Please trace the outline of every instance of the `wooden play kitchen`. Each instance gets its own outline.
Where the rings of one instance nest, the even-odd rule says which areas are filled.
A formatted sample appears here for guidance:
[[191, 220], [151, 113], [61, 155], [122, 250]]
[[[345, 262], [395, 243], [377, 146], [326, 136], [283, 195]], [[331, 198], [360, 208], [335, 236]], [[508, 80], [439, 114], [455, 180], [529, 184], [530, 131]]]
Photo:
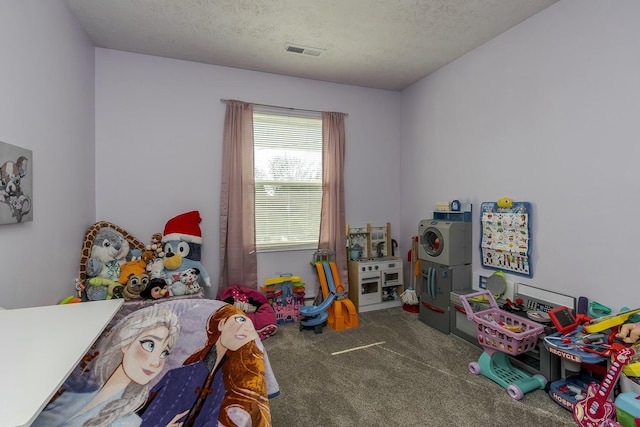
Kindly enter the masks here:
[[347, 225], [348, 257], [349, 298], [354, 302], [358, 312], [363, 312], [403, 305], [400, 296], [404, 290], [403, 259], [393, 255], [390, 223], [378, 226], [369, 224], [361, 227], [351, 227]]

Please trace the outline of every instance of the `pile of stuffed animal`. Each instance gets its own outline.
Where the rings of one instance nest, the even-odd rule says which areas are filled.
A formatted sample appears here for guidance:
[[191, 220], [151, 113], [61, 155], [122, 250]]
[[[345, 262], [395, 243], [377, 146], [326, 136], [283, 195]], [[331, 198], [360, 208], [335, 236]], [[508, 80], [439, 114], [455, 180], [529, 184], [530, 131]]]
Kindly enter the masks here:
[[204, 286], [211, 287], [210, 277], [200, 261], [202, 238], [200, 227], [201, 217], [197, 210], [178, 215], [166, 223], [163, 234], [157, 232], [153, 235], [149, 244], [144, 245], [120, 227], [104, 221], [95, 224], [86, 232], [81, 261], [81, 271], [76, 286], [87, 300], [101, 300], [114, 298], [135, 299], [152, 299], [201, 293]]

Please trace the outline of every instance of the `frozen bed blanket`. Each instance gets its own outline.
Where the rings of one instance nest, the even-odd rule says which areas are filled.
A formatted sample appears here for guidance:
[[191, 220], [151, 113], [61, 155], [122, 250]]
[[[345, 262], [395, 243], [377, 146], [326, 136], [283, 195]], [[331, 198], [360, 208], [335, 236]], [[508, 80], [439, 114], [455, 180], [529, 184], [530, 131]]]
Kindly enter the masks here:
[[125, 304], [36, 420], [33, 426], [145, 426], [154, 427], [171, 425], [194, 426], [271, 426], [269, 398], [279, 394], [279, 387], [271, 369], [266, 352], [250, 319], [239, 309], [222, 301], [203, 299], [183, 299], [158, 302], [143, 306], [139, 304]]

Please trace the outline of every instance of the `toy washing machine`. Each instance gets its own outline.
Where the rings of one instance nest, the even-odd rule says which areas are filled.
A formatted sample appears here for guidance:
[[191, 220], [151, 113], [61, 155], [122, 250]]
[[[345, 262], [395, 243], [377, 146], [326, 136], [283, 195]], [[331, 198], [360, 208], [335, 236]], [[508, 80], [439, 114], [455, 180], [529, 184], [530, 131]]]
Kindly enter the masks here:
[[422, 220], [419, 224], [419, 240], [418, 255], [421, 260], [432, 261], [443, 265], [452, 266], [472, 263], [472, 223], [463, 221], [434, 220]]

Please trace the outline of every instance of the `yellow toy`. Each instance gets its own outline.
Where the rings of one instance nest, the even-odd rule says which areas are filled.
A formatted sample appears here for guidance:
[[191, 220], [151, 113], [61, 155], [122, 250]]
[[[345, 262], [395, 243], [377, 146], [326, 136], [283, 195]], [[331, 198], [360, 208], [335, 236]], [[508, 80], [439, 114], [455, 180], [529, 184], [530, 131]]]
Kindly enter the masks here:
[[513, 200], [510, 198], [502, 198], [497, 201], [497, 203], [498, 207], [503, 208], [512, 208], [513, 206]]
[[297, 293], [304, 292], [304, 282], [302, 282], [300, 276], [293, 276], [284, 274], [286, 275], [267, 279], [263, 282], [265, 286], [259, 286], [259, 289], [267, 294], [267, 298], [275, 296], [275, 293], [279, 292], [282, 293], [282, 286], [275, 286], [278, 285], [284, 285], [292, 287], [292, 292]]
[[591, 320], [590, 322], [584, 325], [584, 331], [588, 333], [594, 333], [601, 332], [605, 330], [610, 329], [616, 326], [621, 325], [629, 319], [633, 314], [640, 313], [640, 309], [635, 309], [622, 312]]
[[281, 284], [287, 282], [300, 282], [301, 280], [300, 276], [283, 275], [285, 276], [281, 276], [268, 279], [264, 281], [265, 287], [271, 286], [277, 284]]

